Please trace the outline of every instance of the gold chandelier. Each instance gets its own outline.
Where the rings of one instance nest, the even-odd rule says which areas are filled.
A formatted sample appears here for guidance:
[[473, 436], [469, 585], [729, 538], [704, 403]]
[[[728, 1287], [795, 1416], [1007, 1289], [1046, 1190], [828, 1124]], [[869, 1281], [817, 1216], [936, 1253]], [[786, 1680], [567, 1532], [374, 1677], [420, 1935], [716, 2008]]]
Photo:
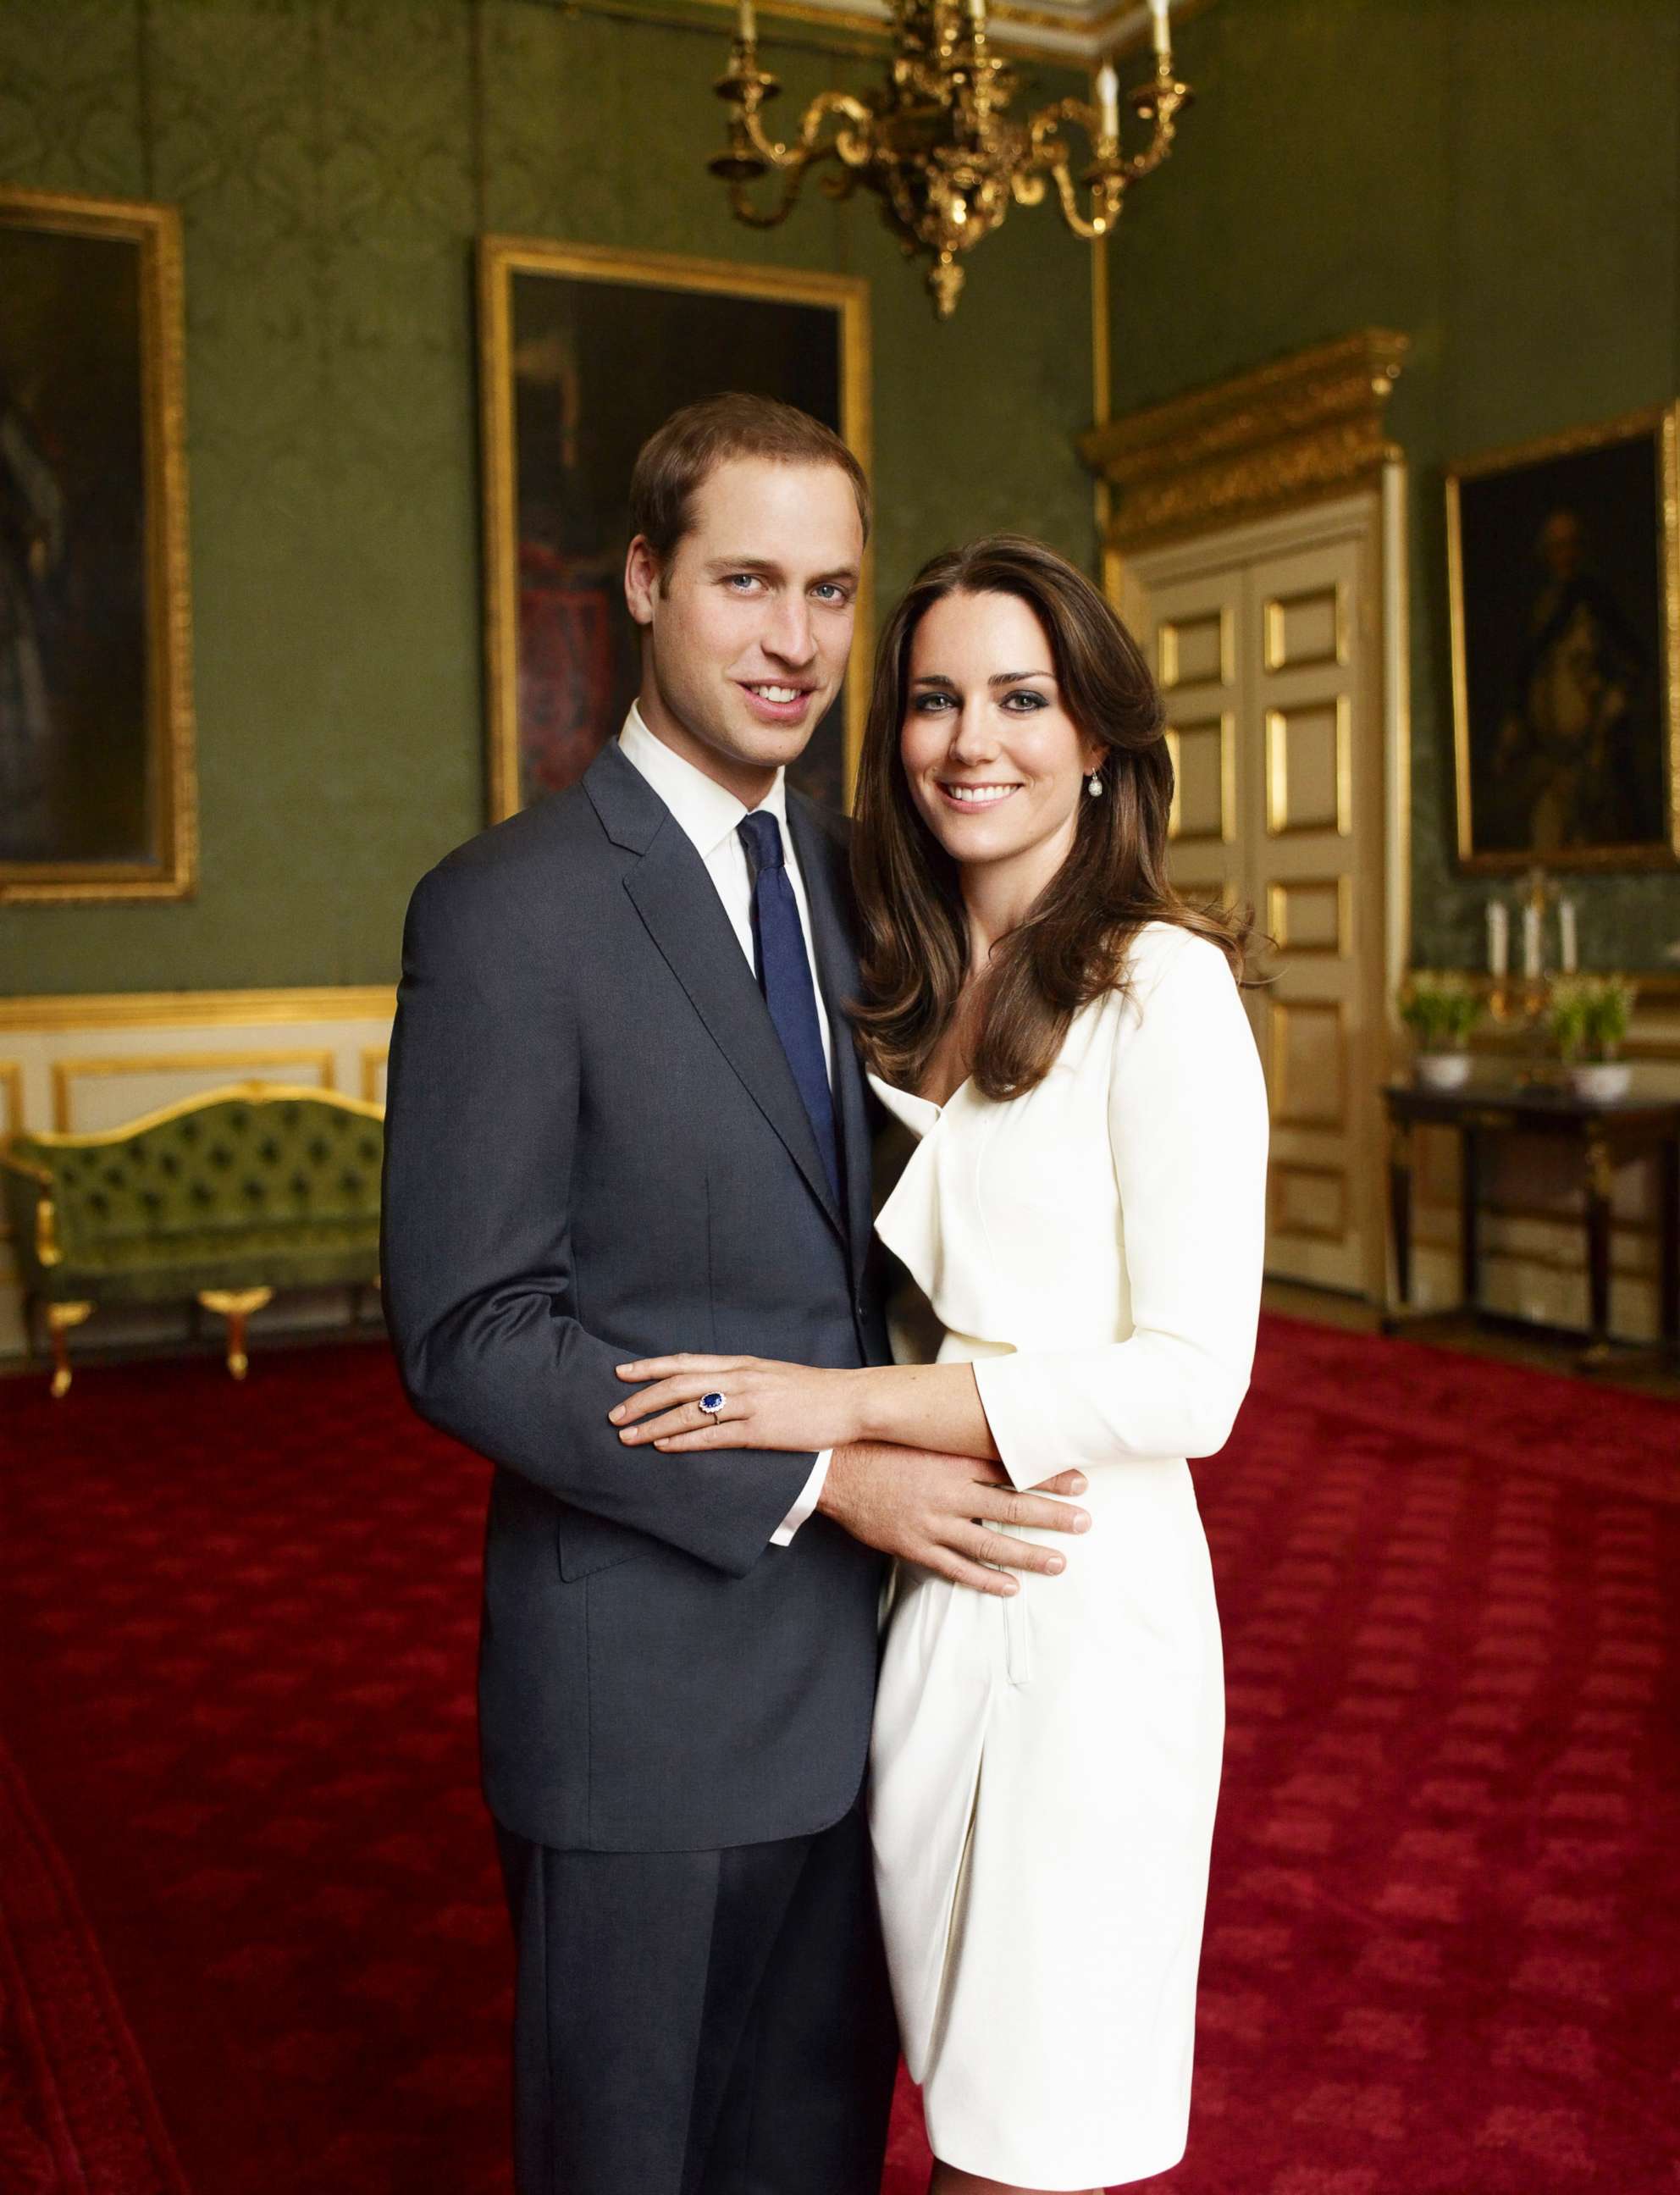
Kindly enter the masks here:
[[[1148, 141], [1130, 156], [1121, 151], [1118, 78], [1108, 62], [1097, 72], [1095, 102], [1064, 98], [1017, 122], [1007, 118], [1018, 84], [1015, 67], [991, 49], [984, 0], [891, 0], [895, 46], [888, 83], [860, 96], [829, 89], [810, 101], [791, 142], [776, 142], [764, 130], [761, 112], [781, 90], [778, 78], [759, 67], [754, 0], [741, 0], [728, 68], [714, 89], [730, 106], [728, 149], [708, 165], [728, 187], [730, 209], [747, 226], [774, 228], [791, 214], [809, 167], [836, 162], [822, 187], [834, 199], [848, 199], [860, 183], [874, 193], [907, 257], [931, 260], [927, 279], [940, 319], [952, 314], [965, 277], [958, 256], [1001, 224], [1011, 203], [1038, 205], [1053, 181], [1067, 226], [1087, 240], [1105, 236], [1118, 221], [1126, 188], [1160, 164], [1173, 145], [1176, 116], [1192, 95], [1173, 73], [1166, 0], [1149, 0], [1154, 27], [1154, 77], [1130, 93], [1127, 102], [1149, 130]], [[750, 187], [774, 170], [785, 178], [779, 203], [761, 209]], [[1070, 128], [1089, 141], [1090, 157], [1076, 172]]]

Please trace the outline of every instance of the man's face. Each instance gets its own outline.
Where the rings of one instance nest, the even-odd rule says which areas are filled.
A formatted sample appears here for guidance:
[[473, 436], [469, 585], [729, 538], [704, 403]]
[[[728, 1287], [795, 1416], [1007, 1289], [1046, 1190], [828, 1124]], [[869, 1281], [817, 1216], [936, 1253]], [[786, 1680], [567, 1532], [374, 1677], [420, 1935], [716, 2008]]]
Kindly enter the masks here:
[[641, 708], [650, 730], [751, 805], [762, 798], [774, 771], [798, 757], [837, 692], [850, 651], [863, 550], [862, 526], [851, 483], [839, 467], [741, 458], [719, 464], [693, 494], [690, 525], [663, 572], [642, 536], [630, 545], [625, 581], [628, 608], [645, 635]]

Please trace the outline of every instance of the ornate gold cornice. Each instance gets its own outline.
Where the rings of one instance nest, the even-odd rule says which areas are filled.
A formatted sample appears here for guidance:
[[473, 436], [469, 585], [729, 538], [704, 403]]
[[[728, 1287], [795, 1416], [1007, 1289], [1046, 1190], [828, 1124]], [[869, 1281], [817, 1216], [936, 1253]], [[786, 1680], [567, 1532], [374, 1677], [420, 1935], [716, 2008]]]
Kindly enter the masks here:
[[1108, 545], [1121, 552], [1249, 518], [1371, 482], [1398, 451], [1384, 435], [1384, 408], [1410, 347], [1407, 336], [1373, 328], [1302, 351], [1232, 379], [1138, 411], [1090, 429], [1079, 441], [1085, 462], [1108, 482], [1117, 498]]

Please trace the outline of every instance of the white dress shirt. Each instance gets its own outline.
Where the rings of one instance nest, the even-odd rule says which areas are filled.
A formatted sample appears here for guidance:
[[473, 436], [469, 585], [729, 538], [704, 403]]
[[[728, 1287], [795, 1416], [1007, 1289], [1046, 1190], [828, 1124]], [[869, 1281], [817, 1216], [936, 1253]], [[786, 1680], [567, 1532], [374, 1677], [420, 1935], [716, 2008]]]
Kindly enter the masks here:
[[[658, 793], [701, 856], [750, 966], [754, 959], [751, 923], [753, 882], [746, 851], [737, 827], [750, 811], [741, 801], [653, 734], [633, 702], [620, 734], [621, 751]], [[787, 819], [785, 773], [780, 770], [759, 808], [777, 818], [814, 985], [817, 984], [816, 965], [806, 892]], [[800, 1495], [770, 1543], [786, 1546], [814, 1509], [825, 1483], [832, 1450], [820, 1453]], [[832, 1081], [832, 1043], [826, 1004], [818, 992], [818, 1018], [826, 1063]]]

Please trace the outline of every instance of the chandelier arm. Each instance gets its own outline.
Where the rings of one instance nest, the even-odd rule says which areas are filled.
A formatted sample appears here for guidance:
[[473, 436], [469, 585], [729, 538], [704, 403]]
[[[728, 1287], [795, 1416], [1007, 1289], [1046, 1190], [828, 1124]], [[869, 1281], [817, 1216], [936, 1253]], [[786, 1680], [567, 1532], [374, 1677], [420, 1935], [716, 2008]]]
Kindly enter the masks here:
[[1121, 164], [1128, 184], [1148, 175], [1161, 164], [1170, 153], [1176, 133], [1171, 110], [1164, 107], [1156, 115], [1150, 144]]
[[[849, 165], [859, 165], [868, 156], [866, 149], [856, 142], [855, 132], [867, 132], [873, 118], [868, 107], [851, 95], [827, 90], [813, 99], [802, 118], [797, 139], [788, 144], [771, 139], [762, 128], [756, 104], [745, 109], [743, 116], [749, 140], [754, 150], [772, 166], [784, 170], [802, 169], [814, 158], [833, 156], [846, 158]], [[842, 152], [839, 142], [819, 148], [817, 141], [824, 124], [831, 114], [854, 126], [839, 132], [841, 139], [853, 139], [856, 150]]]
[[[1056, 188], [1063, 217], [1069, 229], [1085, 241], [1095, 241], [1108, 233], [1113, 226], [1113, 211], [1107, 210], [1085, 217], [1079, 210], [1076, 188], [1065, 156], [1052, 164], [1050, 171]], [[1093, 207], [1096, 203], [1096, 187], [1092, 189]]]
[[1085, 101], [1069, 97], [1039, 110], [1028, 118], [1026, 127], [1034, 164], [1052, 167], [1058, 152], [1065, 160], [1066, 155], [1060, 144], [1060, 133], [1062, 124], [1071, 123], [1079, 127], [1090, 141], [1095, 150], [1102, 142], [1100, 118], [1096, 109]]
[[749, 185], [738, 181], [730, 187], [730, 211], [745, 225], [761, 230], [776, 228], [787, 220], [799, 199], [809, 161], [785, 170], [780, 202], [766, 210], [755, 206], [748, 194]]

